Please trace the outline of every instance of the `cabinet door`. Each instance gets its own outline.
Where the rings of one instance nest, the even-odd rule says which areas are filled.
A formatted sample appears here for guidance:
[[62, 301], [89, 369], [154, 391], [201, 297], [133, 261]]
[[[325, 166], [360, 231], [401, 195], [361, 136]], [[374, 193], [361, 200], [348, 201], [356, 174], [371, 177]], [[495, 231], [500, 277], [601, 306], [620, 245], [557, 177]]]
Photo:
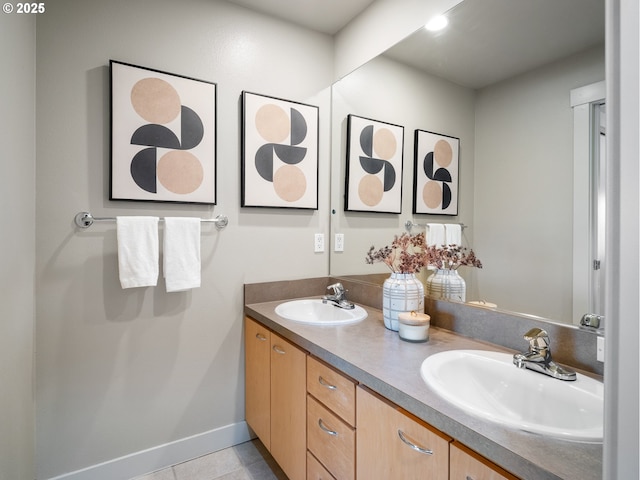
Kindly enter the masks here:
[[290, 480], [303, 480], [306, 476], [306, 353], [272, 332], [271, 338], [271, 453]]
[[357, 391], [357, 465], [356, 470], [357, 478], [363, 480], [414, 479], [449, 480], [449, 438], [429, 427], [423, 422], [358, 386]]
[[246, 316], [245, 321], [245, 415], [247, 423], [254, 431], [266, 448], [270, 451], [270, 334], [269, 330]]
[[450, 459], [451, 480], [517, 480], [517, 478], [490, 462], [486, 459], [462, 445], [455, 442], [451, 444]]

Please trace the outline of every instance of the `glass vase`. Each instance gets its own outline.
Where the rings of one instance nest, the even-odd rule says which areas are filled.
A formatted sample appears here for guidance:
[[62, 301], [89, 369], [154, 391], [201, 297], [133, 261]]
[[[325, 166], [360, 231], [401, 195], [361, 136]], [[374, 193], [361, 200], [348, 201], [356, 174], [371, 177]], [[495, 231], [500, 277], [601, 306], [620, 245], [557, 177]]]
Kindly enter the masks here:
[[398, 313], [414, 311], [424, 313], [424, 286], [416, 277], [414, 273], [392, 273], [390, 277], [385, 280], [383, 286], [383, 312], [384, 324], [387, 329], [397, 332], [399, 328]]

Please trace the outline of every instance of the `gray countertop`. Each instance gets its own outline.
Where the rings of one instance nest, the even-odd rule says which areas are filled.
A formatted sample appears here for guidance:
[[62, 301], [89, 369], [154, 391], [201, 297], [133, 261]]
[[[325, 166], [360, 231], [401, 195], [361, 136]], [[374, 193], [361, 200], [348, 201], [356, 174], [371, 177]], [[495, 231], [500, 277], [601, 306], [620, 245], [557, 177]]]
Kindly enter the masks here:
[[521, 478], [527, 480], [559, 479], [570, 480], [596, 480], [602, 477], [602, 444], [572, 442], [548, 437], [500, 426], [469, 415], [443, 399], [426, 385], [420, 375], [420, 366], [427, 356], [443, 351], [454, 349], [474, 349], [514, 352], [497, 345], [464, 337], [443, 329], [431, 328], [429, 341], [425, 343], [410, 343], [401, 340], [397, 333], [384, 328], [381, 311], [363, 305], [369, 316], [360, 323], [340, 326], [313, 326], [287, 320], [274, 313], [275, 307], [283, 301], [245, 304], [245, 313], [287, 339], [423, 420]]

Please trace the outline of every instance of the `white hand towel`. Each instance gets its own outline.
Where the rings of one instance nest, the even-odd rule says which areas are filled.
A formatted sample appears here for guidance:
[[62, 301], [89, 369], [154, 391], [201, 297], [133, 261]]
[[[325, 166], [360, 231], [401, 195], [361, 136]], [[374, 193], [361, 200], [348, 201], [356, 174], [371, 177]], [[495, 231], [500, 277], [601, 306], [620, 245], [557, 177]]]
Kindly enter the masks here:
[[201, 222], [199, 218], [179, 217], [167, 217], [165, 223], [163, 250], [163, 269], [167, 292], [176, 292], [201, 287], [201, 255], [200, 250]]
[[144, 217], [128, 216], [126, 217], [116, 217], [118, 253], [119, 277], [123, 289], [138, 287], [156, 286], [159, 272], [159, 260], [158, 217]]
[[440, 247], [445, 244], [445, 229], [443, 224], [435, 223], [428, 223], [426, 230], [426, 242], [428, 246], [433, 246]]
[[460, 246], [462, 242], [462, 230], [460, 224], [445, 224], [445, 240], [447, 245], [456, 245]]

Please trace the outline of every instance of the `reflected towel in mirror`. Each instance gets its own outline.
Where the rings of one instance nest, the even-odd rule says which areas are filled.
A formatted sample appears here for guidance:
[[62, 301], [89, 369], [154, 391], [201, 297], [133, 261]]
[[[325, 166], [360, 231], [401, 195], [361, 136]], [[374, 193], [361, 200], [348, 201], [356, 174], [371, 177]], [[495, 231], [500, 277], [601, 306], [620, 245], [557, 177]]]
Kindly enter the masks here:
[[462, 245], [462, 229], [460, 224], [444, 224], [445, 234], [445, 239], [446, 245]]
[[445, 235], [445, 228], [443, 224], [435, 223], [427, 223], [426, 230], [426, 242], [428, 246], [441, 246], [445, 245], [446, 238]]

